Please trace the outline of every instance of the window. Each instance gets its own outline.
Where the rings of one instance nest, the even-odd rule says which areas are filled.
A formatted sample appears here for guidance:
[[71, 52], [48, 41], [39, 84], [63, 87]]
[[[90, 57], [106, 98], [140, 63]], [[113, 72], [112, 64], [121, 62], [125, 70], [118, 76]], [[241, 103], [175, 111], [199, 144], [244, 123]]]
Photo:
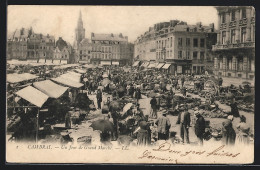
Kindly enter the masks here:
[[242, 18], [240, 19], [246, 18], [246, 9], [243, 8], [242, 11], [242, 15], [241, 16]]
[[198, 47], [198, 40], [199, 39], [195, 38], [193, 40], [193, 47]]
[[188, 50], [186, 53], [186, 58], [189, 59], [190, 59], [190, 52]]
[[178, 51], [178, 59], [182, 59], [182, 51]]
[[200, 47], [204, 47], [205, 45], [205, 39], [200, 39]]
[[186, 46], [189, 47], [190, 47], [190, 38], [187, 38], [186, 41]]
[[82, 56], [80, 56], [80, 60], [82, 60]]
[[235, 29], [232, 29], [231, 32], [231, 43], [235, 43]]
[[197, 51], [194, 51], [193, 54], [193, 59], [196, 60], [197, 60], [197, 55], [198, 55]]
[[170, 47], [172, 47], [172, 36], [170, 42]]
[[223, 31], [222, 34], [222, 44], [225, 44], [226, 42], [226, 31]]
[[222, 23], [225, 23], [226, 22], [226, 18], [225, 14], [222, 14]]
[[80, 54], [82, 54], [82, 50], [80, 50]]
[[205, 52], [200, 52], [200, 60], [204, 60], [205, 56]]
[[178, 46], [181, 47], [182, 45], [182, 38], [178, 38]]
[[231, 15], [231, 21], [234, 21], [236, 19], [235, 16], [235, 10], [232, 10]]
[[241, 30], [241, 42], [245, 42], [246, 40], [246, 27], [242, 27]]

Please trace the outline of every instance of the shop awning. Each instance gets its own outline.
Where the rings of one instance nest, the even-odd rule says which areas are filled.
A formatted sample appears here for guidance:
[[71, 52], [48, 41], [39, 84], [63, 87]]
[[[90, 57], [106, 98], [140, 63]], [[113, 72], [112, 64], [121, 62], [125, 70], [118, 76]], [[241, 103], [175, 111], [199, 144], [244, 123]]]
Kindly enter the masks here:
[[34, 59], [30, 59], [26, 61], [29, 63], [37, 63], [37, 62], [36, 58], [34, 61]]
[[53, 79], [53, 81], [64, 85], [70, 87], [75, 88], [79, 88], [83, 86], [84, 84], [73, 81], [70, 80], [63, 77], [59, 77], [55, 78], [51, 78], [52, 81]]
[[147, 67], [149, 64], [149, 62], [145, 62], [140, 66], [143, 67]]
[[135, 61], [133, 65], [131, 66], [135, 67], [139, 65], [140, 61]]
[[160, 63], [155, 67], [158, 69], [162, 68], [164, 65], [164, 63]]
[[56, 64], [60, 64], [60, 60], [53, 60], [53, 63]]
[[7, 82], [12, 83], [18, 83], [24, 81], [30, 80], [38, 78], [38, 76], [28, 73], [18, 74], [14, 73], [16, 74], [7, 74]]
[[45, 63], [45, 59], [39, 59], [38, 63]]
[[86, 60], [80, 60], [79, 63], [86, 64], [90, 62]]
[[29, 86], [27, 87], [22, 89], [17, 92], [16, 91], [16, 95], [17, 95], [26, 100], [32, 104], [38, 107], [42, 107], [43, 104], [47, 101], [48, 97], [47, 95], [38, 90], [31, 86]]
[[46, 63], [53, 63], [52, 60], [53, 59], [46, 59]]
[[80, 83], [81, 75], [80, 73], [72, 72], [74, 71], [70, 71], [65, 74], [61, 75], [61, 77], [64, 77], [73, 81]]
[[119, 62], [118, 61], [114, 61], [113, 60], [112, 65], [119, 65]]
[[156, 63], [150, 63], [147, 68], [155, 68], [156, 67]]
[[166, 69], [168, 69], [169, 68], [171, 64], [166, 64], [161, 68]]
[[102, 66], [107, 65], [111, 65], [111, 61], [101, 61], [100, 65]]
[[50, 97], [53, 98], [58, 98], [64, 94], [68, 88], [69, 87], [64, 87], [57, 84], [49, 80], [44, 80], [46, 81], [42, 81], [33, 83], [33, 86]]
[[79, 69], [75, 69], [75, 71], [82, 74], [86, 73], [87, 70]]
[[67, 64], [69, 62], [66, 60], [60, 60], [60, 63], [63, 64]]

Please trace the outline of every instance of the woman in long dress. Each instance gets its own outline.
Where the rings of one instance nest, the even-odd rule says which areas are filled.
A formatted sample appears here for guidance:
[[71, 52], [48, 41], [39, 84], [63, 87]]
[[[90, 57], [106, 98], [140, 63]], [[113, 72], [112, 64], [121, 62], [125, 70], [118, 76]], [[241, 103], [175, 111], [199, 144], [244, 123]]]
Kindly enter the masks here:
[[249, 136], [249, 134], [250, 128], [246, 122], [246, 117], [242, 115], [241, 117], [240, 115], [240, 122], [237, 126], [238, 134], [236, 140], [236, 144], [243, 145], [248, 145], [250, 141]]

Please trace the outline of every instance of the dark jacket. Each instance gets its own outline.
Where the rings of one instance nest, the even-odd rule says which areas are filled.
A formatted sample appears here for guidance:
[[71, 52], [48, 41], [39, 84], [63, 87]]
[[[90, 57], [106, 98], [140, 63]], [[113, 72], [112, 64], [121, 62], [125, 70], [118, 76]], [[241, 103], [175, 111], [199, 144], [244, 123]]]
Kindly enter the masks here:
[[[180, 112], [180, 114], [178, 116], [177, 122], [175, 123], [180, 124], [181, 123], [186, 126], [190, 126], [190, 113], [187, 111], [183, 112]], [[183, 117], [184, 115], [183, 120], [184, 121], [181, 121], [182, 114], [184, 114]]]
[[150, 102], [151, 106], [153, 109], [156, 108], [157, 108], [157, 103], [156, 98], [152, 98]]
[[96, 97], [98, 101], [102, 101], [102, 93], [101, 92], [97, 92], [97, 93]]
[[237, 103], [235, 102], [230, 104], [231, 110], [231, 114], [235, 117], [239, 117], [239, 111], [237, 105]]
[[195, 134], [198, 136], [200, 136], [204, 134], [205, 132], [205, 118], [204, 120], [203, 116], [199, 115], [197, 121], [196, 119], [195, 128]]

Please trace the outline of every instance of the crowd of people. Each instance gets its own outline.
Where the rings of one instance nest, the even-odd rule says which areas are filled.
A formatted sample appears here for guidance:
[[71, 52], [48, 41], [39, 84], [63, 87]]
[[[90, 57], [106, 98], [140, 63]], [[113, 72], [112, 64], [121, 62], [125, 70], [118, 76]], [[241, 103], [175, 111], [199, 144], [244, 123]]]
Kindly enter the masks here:
[[[189, 132], [190, 127], [194, 126], [195, 135], [197, 136], [199, 145], [203, 145], [203, 141], [207, 138], [206, 133], [207, 126], [206, 121], [202, 114], [194, 108], [190, 108], [184, 101], [176, 100], [176, 93], [180, 93], [183, 97], [187, 98], [187, 84], [194, 84], [193, 89], [199, 91], [203, 91], [205, 82], [211, 79], [220, 90], [217, 92], [223, 93], [225, 89], [222, 85], [223, 81], [222, 77], [216, 78], [205, 75], [196, 76], [192, 75], [172, 75], [162, 71], [162, 70], [127, 67], [118, 67], [111, 66], [105, 67], [87, 68], [85, 73], [81, 75], [80, 82], [85, 85], [78, 90], [77, 95], [80, 91], [86, 96], [95, 95], [97, 104], [96, 109], [107, 114], [105, 118], [113, 124], [113, 130], [105, 130], [100, 133], [101, 141], [106, 143], [110, 140], [120, 140], [122, 136], [130, 136], [130, 139], [137, 138], [137, 145], [150, 145], [159, 140], [169, 140], [170, 138], [181, 143], [190, 143]], [[249, 133], [250, 129], [246, 121], [245, 116], [240, 115], [234, 96], [230, 105], [231, 109], [230, 116], [223, 122], [221, 131], [222, 135], [222, 141], [227, 145], [233, 145], [235, 140], [236, 142], [249, 144]], [[66, 70], [48, 70], [48, 75], [45, 70], [40, 69], [39, 74], [47, 80], [46, 76], [54, 77], [66, 72]], [[65, 127], [69, 128], [72, 126], [71, 119], [72, 110], [65, 113]], [[240, 117], [241, 123], [236, 127], [239, 132], [235, 133], [232, 123], [234, 117]], [[145, 106], [146, 108], [140, 108], [140, 99], [145, 98], [149, 99], [150, 106]], [[89, 109], [93, 102], [86, 101], [83, 97], [81, 101], [78, 97], [78, 101]], [[68, 96], [70, 99], [69, 106], [77, 107], [78, 106], [70, 104], [75, 101], [71, 91], [69, 89]], [[178, 132], [171, 131], [171, 127], [176, 123], [180, 127]], [[177, 116], [177, 122], [174, 122], [169, 118], [170, 112]], [[209, 104], [214, 103], [214, 95], [210, 96]], [[123, 109], [127, 103], [131, 103], [131, 107], [126, 110]], [[149, 114], [144, 114], [144, 109], [152, 108]], [[105, 99], [104, 96], [112, 96], [112, 98], [109, 97]], [[194, 115], [189, 111], [194, 110]], [[28, 70], [32, 72], [37, 70]], [[194, 117], [196, 119], [193, 124]], [[227, 90], [233, 89], [233, 87]]]

